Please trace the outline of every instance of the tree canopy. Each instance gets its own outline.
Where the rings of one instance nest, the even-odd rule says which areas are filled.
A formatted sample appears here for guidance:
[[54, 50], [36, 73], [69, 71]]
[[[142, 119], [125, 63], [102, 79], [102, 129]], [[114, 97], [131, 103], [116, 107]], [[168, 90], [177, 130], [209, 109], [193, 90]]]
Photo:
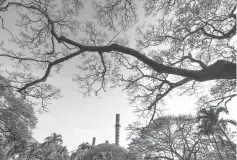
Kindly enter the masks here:
[[88, 143], [83, 143], [80, 145], [79, 145], [77, 150], [71, 154], [70, 159], [73, 160], [81, 159], [86, 160], [127, 160], [127, 159], [131, 160], [135, 160], [135, 156], [130, 153], [129, 152], [129, 151], [119, 146], [114, 144], [104, 143], [100, 144], [95, 146], [91, 145], [87, 142]]
[[[235, 150], [231, 150], [231, 144], [226, 140], [221, 139], [226, 136], [220, 132], [216, 132], [211, 136], [207, 136], [198, 130], [198, 122], [196, 118], [192, 116], [188, 115], [184, 115], [174, 116], [169, 115], [167, 116], [161, 116], [153, 121], [150, 126], [141, 128], [135, 123], [128, 128], [132, 137], [132, 141], [129, 146], [129, 150], [133, 153], [138, 157], [146, 159], [150, 159], [177, 160], [175, 159], [184, 160], [188, 159], [191, 160], [210, 160], [215, 159], [222, 160], [227, 159], [232, 160], [236, 159], [236, 155]], [[231, 131], [225, 134], [231, 137]]]
[[35, 128], [37, 121], [32, 104], [26, 101], [20, 97], [17, 97], [14, 93], [13, 89], [8, 87], [11, 83], [6, 79], [4, 77], [0, 76], [0, 154], [2, 154], [1, 158], [5, 158], [14, 156], [16, 154], [23, 152], [27, 149], [27, 143], [32, 140], [32, 130]]
[[61, 160], [69, 160], [69, 155], [68, 151], [66, 147], [62, 145], [63, 142], [62, 137], [61, 135], [54, 133], [47, 137], [46, 137], [43, 143], [35, 142], [28, 143], [27, 149], [19, 154], [17, 160], [56, 160], [54, 159]]
[[[128, 94], [131, 105], [136, 106], [141, 113], [148, 114], [153, 118], [155, 114], [157, 104], [163, 104], [165, 97], [177, 91], [187, 94], [198, 94], [200, 106], [226, 106], [231, 99], [236, 96], [235, 90], [236, 82], [236, 48], [233, 44], [236, 27], [236, 5], [234, 0], [202, 0], [198, 1], [192, 0], [143, 0], [138, 2], [134, 0], [91, 1], [77, 0], [60, 1], [52, 0], [20, 0], [10, 1], [6, 0], [0, 3], [1, 35], [6, 35], [9, 39], [1, 38], [0, 49], [0, 59], [9, 60], [16, 65], [14, 69], [5, 71], [1, 74], [5, 75], [11, 82], [11, 88], [28, 98], [37, 100], [45, 107], [48, 101], [59, 96], [60, 90], [47, 83], [47, 78], [54, 72], [59, 72], [65, 62], [78, 57], [79, 59], [76, 68], [80, 71], [73, 78], [84, 95], [97, 94], [108, 87], [124, 87]], [[136, 24], [136, 45], [129, 44], [126, 36]], [[91, 7], [92, 16], [90, 21], [82, 20], [88, 10], [84, 7]], [[10, 11], [16, 18], [6, 19]], [[7, 69], [8, 65], [4, 63], [1, 70]], [[9, 28], [9, 23], [16, 26]], [[141, 24], [142, 20], [149, 23]], [[34, 73], [39, 70], [40, 75]], [[202, 87], [206, 89], [204, 93]]]

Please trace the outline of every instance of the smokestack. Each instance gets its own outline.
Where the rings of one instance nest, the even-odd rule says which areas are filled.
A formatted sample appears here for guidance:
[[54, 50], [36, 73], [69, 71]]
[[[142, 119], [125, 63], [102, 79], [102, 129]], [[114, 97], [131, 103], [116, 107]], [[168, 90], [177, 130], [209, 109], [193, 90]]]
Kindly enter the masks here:
[[92, 146], [95, 146], [96, 137], [93, 137]]
[[115, 131], [115, 145], [119, 145], [119, 141], [120, 131], [120, 126], [121, 128], [120, 123], [120, 114], [116, 114], [116, 118]]

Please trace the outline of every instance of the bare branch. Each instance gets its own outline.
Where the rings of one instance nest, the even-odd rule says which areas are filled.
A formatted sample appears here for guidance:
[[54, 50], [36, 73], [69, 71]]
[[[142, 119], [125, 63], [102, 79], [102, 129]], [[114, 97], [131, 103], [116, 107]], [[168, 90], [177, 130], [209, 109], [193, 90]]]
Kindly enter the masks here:
[[65, 61], [70, 59], [71, 58], [72, 58], [84, 52], [82, 51], [79, 51], [75, 52], [69, 55], [62, 58], [61, 58], [49, 63], [46, 71], [45, 72], [44, 76], [43, 77], [32, 82], [26, 84], [21, 88], [17, 91], [20, 92], [21, 92], [27, 88], [37, 84], [37, 83], [44, 82], [45, 82], [50, 73], [53, 66]]

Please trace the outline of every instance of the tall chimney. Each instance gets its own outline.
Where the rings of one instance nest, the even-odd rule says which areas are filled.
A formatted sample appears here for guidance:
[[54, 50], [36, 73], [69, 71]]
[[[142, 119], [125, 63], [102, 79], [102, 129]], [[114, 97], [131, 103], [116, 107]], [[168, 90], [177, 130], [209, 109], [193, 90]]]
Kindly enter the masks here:
[[120, 129], [121, 125], [120, 127], [120, 114], [116, 114], [116, 118], [115, 131], [115, 145], [119, 145], [119, 141]]
[[95, 146], [96, 137], [93, 137], [92, 146]]

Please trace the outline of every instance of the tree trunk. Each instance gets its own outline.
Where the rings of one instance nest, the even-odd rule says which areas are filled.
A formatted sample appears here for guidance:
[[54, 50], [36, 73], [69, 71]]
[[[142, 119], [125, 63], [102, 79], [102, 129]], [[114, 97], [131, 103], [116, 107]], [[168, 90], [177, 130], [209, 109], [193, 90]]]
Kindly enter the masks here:
[[220, 151], [216, 140], [214, 134], [212, 134], [212, 136], [214, 140], [217, 150], [221, 159], [222, 160], [224, 160], [222, 154], [221, 156], [221, 152]]
[[233, 147], [233, 145], [229, 138], [222, 127], [218, 124], [219, 127], [223, 133], [230, 145], [235, 154], [236, 154], [236, 150], [234, 145]]

